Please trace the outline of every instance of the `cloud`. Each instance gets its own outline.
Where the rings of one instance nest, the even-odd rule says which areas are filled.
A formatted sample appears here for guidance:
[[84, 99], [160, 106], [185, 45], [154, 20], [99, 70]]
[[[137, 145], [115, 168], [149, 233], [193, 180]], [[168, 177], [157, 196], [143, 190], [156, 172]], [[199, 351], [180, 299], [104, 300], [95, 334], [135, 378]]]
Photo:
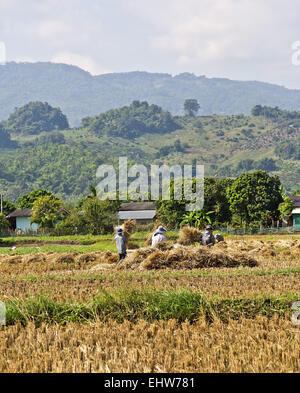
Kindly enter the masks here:
[[3, 11], [4, 11], [15, 6], [16, 2], [16, 0], [0, 0], [0, 10]]
[[4, 65], [6, 62], [6, 48], [4, 43], [0, 41], [0, 65]]
[[59, 53], [51, 58], [51, 62], [56, 63], [60, 63], [77, 66], [84, 70], [89, 72], [93, 75], [97, 75], [109, 72], [106, 70], [101, 69], [98, 65], [91, 57], [69, 52], [61, 52], [63, 53]]
[[166, 0], [162, 1], [156, 0], [147, 3], [139, 0], [130, 0], [128, 4], [131, 9], [137, 16], [153, 26], [152, 32], [147, 37], [150, 47], [168, 62], [167, 57], [172, 58], [174, 66], [178, 70], [201, 73], [211, 76], [224, 76], [236, 79], [256, 79], [282, 83], [300, 87], [299, 82], [295, 77], [295, 71], [292, 67], [291, 56], [291, 43], [300, 39], [299, 22], [300, 4], [298, 0], [289, 0], [289, 8], [280, 0]]
[[72, 28], [70, 28], [67, 24], [57, 20], [48, 20], [39, 24], [36, 30], [36, 33], [43, 39], [56, 39], [64, 35], [68, 34], [72, 32]]
[[15, 59], [15, 62], [20, 63], [34, 63], [35, 61], [35, 59], [31, 57], [26, 57], [27, 56], [23, 57], [19, 57]]
[[109, 0], [103, 1], [63, 0], [26, 0], [26, 5], [24, 0], [0, 0], [0, 40], [6, 43], [8, 61], [28, 58], [37, 61], [47, 61], [52, 60], [77, 65], [97, 74], [109, 70], [120, 72], [139, 70], [177, 74], [181, 72], [193, 72], [200, 75], [227, 77], [232, 79], [263, 80], [300, 88], [300, 67], [293, 66], [291, 44], [300, 40], [299, 22], [300, 4], [298, 0], [289, 0], [288, 5], [281, 0], [153, 0]]
[[[161, 15], [157, 22], [163, 32], [149, 38], [153, 47], [162, 51], [174, 52], [178, 55], [178, 59], [184, 58], [186, 62], [212, 61], [225, 58], [238, 59], [253, 58], [260, 54], [267, 54], [269, 50], [269, 39], [275, 27], [282, 28], [282, 14], [276, 11], [276, 0], [269, 1], [265, 0], [216, 0], [205, 0], [201, 1], [195, 0], [174, 0], [170, 1], [166, 0], [162, 6]], [[149, 14], [150, 18], [155, 16]]]

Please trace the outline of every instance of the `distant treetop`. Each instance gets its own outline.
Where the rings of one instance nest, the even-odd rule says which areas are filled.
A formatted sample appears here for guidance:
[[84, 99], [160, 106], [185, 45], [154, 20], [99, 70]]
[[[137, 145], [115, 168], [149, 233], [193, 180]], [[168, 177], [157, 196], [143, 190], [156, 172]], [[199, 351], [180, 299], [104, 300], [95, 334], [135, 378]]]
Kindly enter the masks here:
[[12, 141], [11, 142], [10, 135], [5, 129], [4, 127], [0, 122], [0, 148], [8, 148], [15, 147], [16, 143]]
[[282, 118], [287, 119], [291, 119], [300, 118], [300, 112], [298, 111], [290, 111], [281, 109], [276, 106], [277, 107], [271, 107], [259, 105], [256, 105], [252, 110], [251, 112], [252, 116], [263, 116], [267, 118], [275, 119]]
[[14, 112], [9, 117], [7, 121], [3, 123], [4, 127], [7, 131], [27, 135], [37, 135], [44, 131], [62, 130], [70, 128], [67, 118], [59, 108], [52, 108], [46, 101], [45, 103], [39, 102], [31, 102], [20, 108], [16, 108]]
[[184, 111], [186, 115], [193, 117], [197, 114], [200, 108], [200, 106], [197, 100], [195, 99], [186, 99], [184, 103]]
[[101, 135], [105, 134], [111, 136], [116, 136], [131, 139], [142, 135], [146, 133], [168, 133], [173, 131], [178, 128], [178, 125], [171, 114], [156, 105], [149, 105], [148, 102], [133, 101], [130, 106], [125, 106], [119, 109], [111, 110], [94, 117], [89, 117], [82, 119], [82, 126], [97, 135]]

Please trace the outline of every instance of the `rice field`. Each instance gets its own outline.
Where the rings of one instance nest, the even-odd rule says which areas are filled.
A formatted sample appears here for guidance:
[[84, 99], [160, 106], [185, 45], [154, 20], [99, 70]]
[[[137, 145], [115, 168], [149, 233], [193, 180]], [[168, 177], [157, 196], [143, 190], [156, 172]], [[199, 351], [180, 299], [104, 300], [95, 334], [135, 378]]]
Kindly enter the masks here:
[[116, 266], [115, 245], [109, 236], [87, 237], [2, 239], [0, 250], [0, 300], [7, 305], [6, 327], [0, 327], [0, 372], [177, 372], [181, 373], [196, 372], [300, 372], [300, 328], [291, 322], [292, 304], [300, 298], [300, 236], [227, 236], [224, 243], [220, 243], [211, 249], [177, 243], [178, 233], [172, 233], [166, 246], [154, 249], [145, 246], [148, 234], [137, 232], [129, 239], [137, 249], [130, 253], [124, 265]]
[[0, 365], [1, 372], [117, 372], [125, 373], [148, 372], [176, 372], [180, 373], [197, 372], [235, 372], [239, 373], [266, 372], [299, 372], [300, 344], [300, 334], [292, 328], [289, 319], [274, 317], [270, 319], [263, 317], [252, 319], [230, 320], [226, 325], [218, 320], [209, 325], [203, 318], [192, 324], [186, 322], [179, 324], [174, 320], [149, 323], [140, 319], [137, 323], [125, 322], [120, 324], [115, 321], [106, 323], [100, 322], [84, 325], [71, 323], [65, 326], [44, 324], [38, 327], [31, 323], [25, 327], [14, 325], [1, 335], [0, 348], [1, 352]]

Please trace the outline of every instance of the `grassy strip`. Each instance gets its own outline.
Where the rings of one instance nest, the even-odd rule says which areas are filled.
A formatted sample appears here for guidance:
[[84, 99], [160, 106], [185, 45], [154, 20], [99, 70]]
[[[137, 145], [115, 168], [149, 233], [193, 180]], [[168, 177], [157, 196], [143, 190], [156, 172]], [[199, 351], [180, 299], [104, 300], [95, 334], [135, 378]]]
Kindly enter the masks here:
[[[272, 270], [250, 270], [242, 269], [229, 271], [202, 271], [180, 272], [158, 272], [159, 276], [167, 278], [206, 277], [225, 277], [248, 276], [264, 276], [300, 274], [300, 267], [298, 268], [291, 268]], [[137, 272], [133, 273], [121, 272], [115, 273], [110, 271], [109, 274], [81, 274], [72, 276], [58, 275], [48, 275], [38, 276], [34, 275], [11, 277], [8, 278], [4, 277], [0, 277], [0, 282], [13, 281], [32, 281], [55, 280], [98, 280], [105, 281], [106, 278], [113, 279], [120, 279], [125, 278], [129, 279], [144, 278], [153, 278], [155, 273], [151, 272], [147, 273], [141, 273]]]
[[[60, 244], [89, 245], [93, 245], [100, 242], [111, 242], [114, 238], [114, 234], [108, 234], [106, 235], [81, 235], [59, 236], [28, 236], [10, 237], [0, 238], [0, 247], [6, 247], [17, 246], [43, 243], [51, 245], [51, 243]], [[148, 238], [149, 232], [135, 232], [131, 237], [131, 241], [137, 241], [144, 242]], [[169, 231], [168, 234], [168, 240], [176, 240], [178, 237], [179, 231]]]
[[[13, 256], [16, 255], [23, 255], [41, 253], [49, 252], [60, 253], [69, 253], [76, 252], [80, 254], [89, 253], [99, 251], [106, 251], [108, 250], [115, 253], [117, 252], [116, 246], [114, 240], [103, 241], [90, 245], [82, 245], [74, 244], [70, 245], [58, 244], [51, 244], [36, 246], [25, 246], [19, 247], [15, 250], [11, 250], [11, 248], [5, 247], [0, 247], [0, 254]], [[141, 248], [143, 245], [143, 241], [134, 241], [133, 243]]]
[[10, 248], [4, 247], [0, 247], [0, 254], [11, 255], [23, 255], [41, 253], [49, 252], [60, 253], [69, 253], [76, 252], [80, 254], [93, 252], [98, 251], [104, 251], [109, 250], [116, 253], [116, 248], [115, 244], [111, 241], [101, 241], [103, 242], [90, 245], [43, 245], [39, 247], [27, 246], [23, 247], [19, 247], [15, 250], [12, 251]]
[[231, 272], [215, 271], [217, 272], [209, 271], [197, 272], [193, 271], [189, 274], [185, 274], [188, 276], [199, 277], [211, 277], [218, 276], [222, 277], [241, 276], [260, 276], [279, 275], [283, 275], [296, 274], [300, 273], [300, 267], [298, 268], [275, 269], [273, 270], [250, 270], [246, 269], [232, 270]]
[[[106, 242], [110, 242], [114, 239], [114, 234], [108, 234], [106, 235], [81, 235], [59, 236], [21, 236], [0, 238], [0, 249], [3, 247], [7, 247], [27, 245], [36, 245], [40, 243], [51, 245], [52, 243], [58, 244], [90, 245], [94, 245], [97, 243]], [[262, 240], [267, 242], [270, 241], [278, 241], [278, 238], [289, 236], [289, 240], [300, 240], [300, 234], [297, 235], [288, 233], [287, 234], [283, 233], [277, 234], [275, 233], [271, 235], [232, 235], [224, 234], [227, 240]], [[143, 244], [150, 232], [136, 232], [131, 236], [131, 241], [139, 241]], [[179, 232], [177, 231], [168, 231], [168, 240], [177, 240]]]
[[208, 300], [200, 293], [193, 293], [188, 290], [184, 289], [179, 291], [135, 290], [124, 290], [112, 293], [103, 292], [86, 303], [70, 302], [61, 303], [44, 296], [32, 298], [10, 300], [6, 303], [7, 313], [6, 320], [8, 325], [19, 323], [26, 325], [30, 320], [37, 325], [44, 323], [58, 323], [64, 325], [69, 322], [92, 322], [97, 320], [106, 321], [113, 319], [121, 323], [125, 320], [134, 322], [141, 319], [151, 322], [158, 320], [165, 320], [174, 319], [181, 323], [186, 320], [193, 322], [203, 315], [210, 321], [219, 318], [225, 322], [230, 318], [235, 319], [242, 317], [253, 318], [257, 315], [262, 315], [270, 317], [275, 314], [284, 315], [290, 311], [292, 303], [300, 299], [295, 295], [289, 294], [278, 297], [259, 297], [235, 299], [229, 299], [213, 298]]

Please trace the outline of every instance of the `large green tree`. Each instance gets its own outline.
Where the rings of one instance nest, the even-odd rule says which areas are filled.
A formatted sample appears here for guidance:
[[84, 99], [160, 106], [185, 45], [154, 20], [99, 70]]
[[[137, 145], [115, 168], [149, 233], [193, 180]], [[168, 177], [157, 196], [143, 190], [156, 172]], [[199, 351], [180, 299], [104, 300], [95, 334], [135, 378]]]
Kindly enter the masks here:
[[113, 227], [117, 222], [117, 217], [116, 213], [119, 205], [119, 202], [106, 200], [104, 201], [100, 200], [96, 197], [89, 196], [83, 200], [81, 200], [79, 205], [72, 209], [70, 213], [62, 223], [57, 226], [59, 233], [72, 234], [78, 233], [83, 234], [93, 234], [95, 235], [109, 233], [113, 231]]
[[253, 171], [255, 172], [246, 173], [237, 178], [233, 183], [231, 187], [227, 189], [227, 195], [232, 213], [237, 214], [247, 224], [255, 222], [265, 223], [269, 218], [274, 219], [278, 218], [279, 212], [278, 210], [279, 204], [283, 202], [281, 191], [281, 184], [278, 176], [270, 176], [264, 171]]
[[116, 211], [115, 208], [115, 204], [108, 201], [102, 201], [97, 198], [91, 198], [86, 200], [82, 207], [82, 215], [84, 219], [85, 224], [85, 228], [88, 233], [95, 234], [107, 233], [113, 230], [113, 226], [117, 221]]
[[[202, 217], [207, 217], [209, 212], [209, 216], [212, 223], [218, 225], [229, 222], [231, 219], [232, 214], [227, 196], [227, 188], [231, 186], [234, 180], [232, 179], [224, 179], [204, 178], [204, 205], [203, 210], [195, 213], [197, 215]], [[187, 219], [186, 223], [189, 224], [190, 219], [193, 226], [197, 221], [194, 215], [186, 214], [185, 207], [186, 202], [184, 199], [179, 201], [174, 200], [174, 181], [171, 179], [170, 192], [170, 200], [164, 200], [156, 202], [158, 209], [157, 216], [168, 226], [172, 228], [178, 228]], [[203, 223], [206, 220], [202, 220]]]
[[[185, 216], [186, 212], [185, 208], [186, 202], [185, 200], [174, 200], [174, 178], [170, 182], [170, 200], [160, 200], [155, 202], [157, 210], [157, 218], [167, 226], [170, 228], [179, 228], [181, 223]], [[182, 191], [183, 189], [183, 183], [182, 185]]]
[[205, 211], [213, 211], [213, 214], [211, 215], [211, 219], [214, 225], [218, 225], [230, 222], [231, 221], [232, 213], [230, 209], [230, 206], [227, 195], [227, 189], [230, 188], [234, 181], [233, 179], [227, 178], [218, 179], [212, 178], [204, 178], [204, 191], [205, 195], [204, 202], [204, 207]]
[[36, 200], [42, 197], [48, 196], [55, 200], [59, 200], [58, 199], [52, 192], [46, 190], [40, 189], [39, 190], [35, 190], [31, 192], [28, 194], [24, 195], [16, 200], [16, 204], [19, 209], [32, 209], [34, 204]]
[[8, 215], [13, 212], [16, 208], [15, 204], [7, 200], [3, 200], [3, 214]]
[[48, 195], [49, 196], [44, 196], [39, 198], [34, 202], [33, 206], [33, 210], [31, 222], [38, 224], [42, 228], [54, 228], [57, 221], [61, 220], [63, 217], [62, 205], [62, 201], [52, 197]]

